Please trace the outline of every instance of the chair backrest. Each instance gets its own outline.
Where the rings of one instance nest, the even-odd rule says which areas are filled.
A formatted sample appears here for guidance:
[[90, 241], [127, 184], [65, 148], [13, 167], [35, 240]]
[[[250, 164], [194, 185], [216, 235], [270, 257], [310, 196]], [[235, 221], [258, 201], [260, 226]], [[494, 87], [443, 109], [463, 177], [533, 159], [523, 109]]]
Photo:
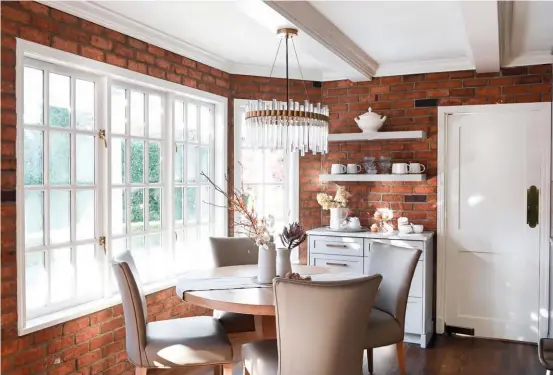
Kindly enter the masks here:
[[211, 248], [214, 261], [216, 267], [221, 267], [239, 265], [246, 265], [257, 264], [258, 260], [258, 249], [254, 241], [249, 238], [243, 237], [210, 237]]
[[369, 259], [368, 274], [378, 274], [382, 275], [383, 279], [378, 296], [373, 306], [378, 309], [393, 315], [400, 324], [403, 331], [408, 295], [415, 270], [422, 251], [418, 249], [412, 249], [379, 243], [378, 246], [372, 246], [369, 255]]
[[145, 297], [138, 274], [133, 257], [128, 250], [113, 259], [112, 264], [113, 271], [121, 294], [124, 315], [126, 336], [126, 348], [129, 361], [140, 367], [146, 367], [148, 362], [145, 355], [146, 337], [147, 307]]
[[341, 281], [323, 282], [311, 282], [276, 278], [273, 285], [275, 297], [279, 362], [278, 375], [361, 375], [364, 345], [371, 309], [382, 278], [379, 274], [373, 276]]

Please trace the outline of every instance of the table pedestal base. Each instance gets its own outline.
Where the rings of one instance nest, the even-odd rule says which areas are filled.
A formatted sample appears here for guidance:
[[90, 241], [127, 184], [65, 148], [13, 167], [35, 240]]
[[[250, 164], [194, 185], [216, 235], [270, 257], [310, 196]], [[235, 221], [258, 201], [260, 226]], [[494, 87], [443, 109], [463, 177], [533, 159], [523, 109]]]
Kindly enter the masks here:
[[276, 321], [275, 316], [261, 315], [257, 315], [254, 317], [255, 323], [255, 328], [257, 335], [260, 339], [276, 339]]

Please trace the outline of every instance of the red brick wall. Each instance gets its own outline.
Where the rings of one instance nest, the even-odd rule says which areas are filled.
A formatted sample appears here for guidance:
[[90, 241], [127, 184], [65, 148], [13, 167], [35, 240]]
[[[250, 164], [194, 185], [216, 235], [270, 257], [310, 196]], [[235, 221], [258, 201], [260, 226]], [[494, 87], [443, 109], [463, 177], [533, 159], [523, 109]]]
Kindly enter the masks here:
[[[317, 173], [329, 169], [332, 163], [355, 163], [362, 164], [364, 156], [390, 156], [395, 161], [417, 161], [427, 166], [427, 182], [351, 183], [345, 184], [352, 195], [349, 206], [353, 215], [360, 217], [364, 226], [372, 223], [367, 214], [371, 215], [378, 208], [392, 208], [397, 216], [407, 216], [414, 222], [424, 224], [426, 228], [435, 230], [437, 222], [436, 202], [437, 198], [437, 108], [415, 108], [415, 99], [437, 98], [440, 106], [551, 101], [551, 65], [534, 66], [504, 69], [499, 73], [478, 74], [473, 71], [464, 71], [422, 74], [376, 78], [371, 81], [353, 83], [349, 81], [324, 82], [323, 87], [323, 102], [329, 105], [331, 114], [330, 133], [359, 132], [353, 118], [367, 111], [369, 105], [377, 113], [388, 116], [382, 131], [426, 130], [428, 138], [420, 141], [374, 141], [329, 143], [329, 154], [322, 158], [320, 166], [314, 165], [302, 175], [303, 191], [302, 199], [313, 201], [313, 196], [316, 192], [327, 189], [334, 191], [334, 184], [319, 185]], [[314, 221], [319, 218], [318, 210], [310, 210]], [[322, 221], [328, 224], [328, 211], [324, 211]]]
[[[17, 337], [16, 252], [16, 209], [15, 204], [16, 170], [15, 145], [16, 129], [15, 76], [15, 50], [17, 37], [180, 84], [228, 97], [230, 88], [230, 77], [227, 73], [81, 19], [34, 2], [1, 2], [1, 100], [1, 143], [1, 187], [2, 191], [1, 200], [1, 276], [1, 323], [2, 359], [0, 372], [5, 375], [35, 375], [100, 374], [113, 375], [125, 373], [133, 374], [132, 366], [126, 360], [123, 320], [121, 305], [22, 337]], [[204, 314], [209, 311], [181, 302], [172, 288], [151, 295], [147, 297], [149, 320], [155, 320]], [[63, 362], [58, 365], [54, 364], [54, 356], [59, 356]]]

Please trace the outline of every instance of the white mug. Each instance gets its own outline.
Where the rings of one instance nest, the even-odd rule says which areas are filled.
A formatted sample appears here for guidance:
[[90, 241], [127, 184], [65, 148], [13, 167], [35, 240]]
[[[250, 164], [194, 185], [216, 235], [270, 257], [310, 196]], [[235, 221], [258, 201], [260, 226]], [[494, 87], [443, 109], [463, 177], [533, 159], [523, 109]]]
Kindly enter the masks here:
[[350, 174], [355, 174], [359, 173], [362, 169], [363, 168], [359, 165], [355, 164], [347, 164], [347, 173]]
[[424, 172], [426, 168], [425, 167], [424, 165], [419, 163], [418, 163], [413, 162], [409, 163], [409, 173], [412, 174], [420, 174]]
[[409, 165], [406, 163], [394, 163], [392, 166], [392, 174], [408, 174], [409, 172]]
[[347, 168], [346, 167], [345, 165], [339, 164], [332, 164], [331, 169], [331, 174], [341, 174], [346, 173]]

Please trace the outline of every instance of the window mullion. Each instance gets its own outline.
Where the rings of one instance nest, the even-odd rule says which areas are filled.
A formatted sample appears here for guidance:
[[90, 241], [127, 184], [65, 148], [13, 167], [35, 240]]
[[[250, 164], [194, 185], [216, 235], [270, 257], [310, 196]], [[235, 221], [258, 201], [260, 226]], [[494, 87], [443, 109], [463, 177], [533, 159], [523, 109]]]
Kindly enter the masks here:
[[70, 245], [70, 261], [73, 268], [73, 281], [71, 298], [75, 298], [77, 290], [76, 286], [77, 274], [76, 253], [77, 249], [74, 243], [76, 239], [76, 190], [73, 188], [77, 185], [76, 176], [76, 135], [74, 131], [76, 128], [76, 79], [72, 74], [70, 77], [70, 126], [68, 131], [70, 139], [70, 188], [69, 192], [70, 206]]
[[[110, 211], [112, 194], [110, 189], [111, 181], [111, 164], [109, 158], [111, 154], [111, 125], [110, 121], [111, 109], [111, 82], [108, 77], [104, 77], [98, 83], [98, 87], [95, 91], [95, 110], [96, 116], [95, 131], [97, 132], [101, 129], [106, 130], [107, 148], [99, 137], [95, 135], [96, 159], [96, 170], [95, 174], [97, 191], [96, 194], [96, 207], [97, 213], [96, 220], [95, 239], [96, 259], [101, 259], [102, 281], [102, 294], [104, 298], [110, 296], [110, 284], [109, 261], [113, 255], [112, 248], [111, 228], [112, 226]], [[106, 236], [106, 245], [105, 249], [100, 246], [98, 240], [100, 236]]]
[[131, 248], [130, 247], [131, 236], [131, 198], [132, 194], [131, 185], [131, 142], [132, 140], [130, 136], [130, 115], [131, 111], [130, 100], [130, 90], [126, 88], [125, 93], [126, 100], [125, 115], [125, 183], [126, 187], [125, 192], [125, 202], [126, 208], [125, 213], [126, 217], [126, 221], [127, 249]]
[[[174, 179], [174, 159], [176, 154], [174, 145], [174, 136], [175, 128], [173, 112], [176, 104], [174, 95], [168, 93], [161, 97], [163, 101], [162, 128], [162, 139], [160, 145], [160, 156], [162, 161], [160, 168], [163, 187], [161, 196], [162, 202], [162, 206], [161, 225], [167, 225], [165, 232], [164, 243], [169, 245], [164, 247], [168, 248], [170, 253], [170, 259], [174, 265], [176, 258], [176, 249], [175, 230], [173, 208], [175, 184]], [[177, 266], [172, 268], [176, 270]]]

